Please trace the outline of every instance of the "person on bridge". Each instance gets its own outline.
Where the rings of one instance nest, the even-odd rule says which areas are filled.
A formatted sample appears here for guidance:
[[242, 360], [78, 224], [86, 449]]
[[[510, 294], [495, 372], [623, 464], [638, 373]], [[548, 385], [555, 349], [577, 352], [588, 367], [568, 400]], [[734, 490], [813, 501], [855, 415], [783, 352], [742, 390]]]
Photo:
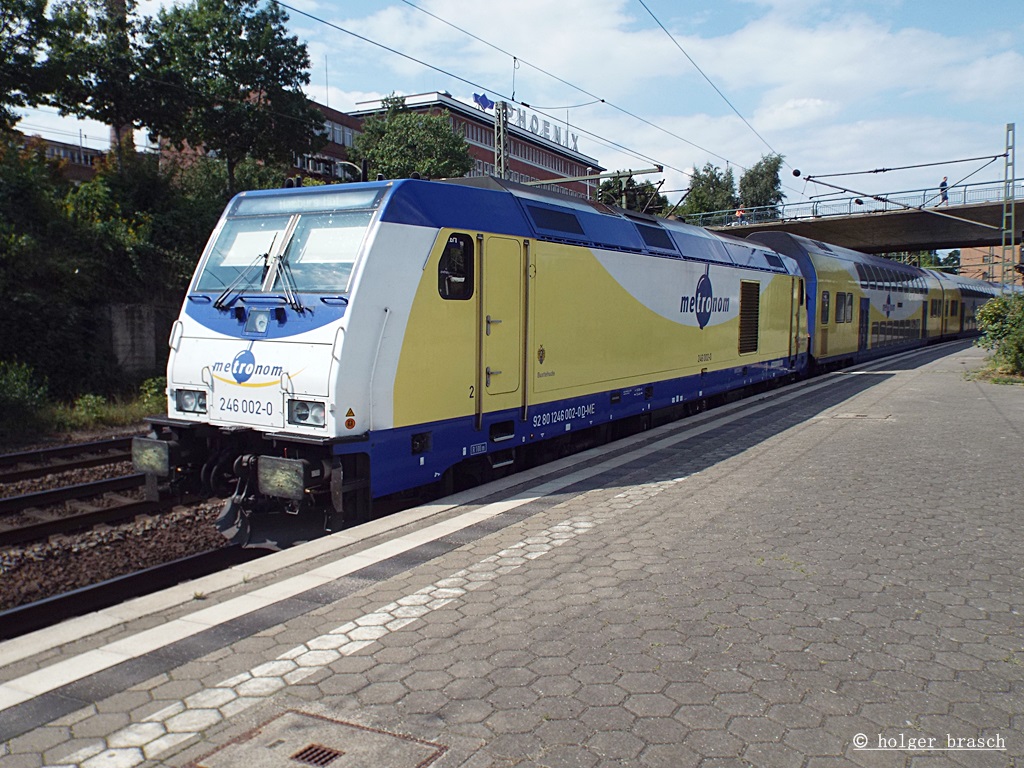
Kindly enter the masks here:
[[746, 219], [745, 212], [742, 208], [735, 210], [736, 224], [741, 225], [746, 224]]
[[945, 175], [939, 185], [940, 195], [940, 203], [937, 205], [948, 204], [948, 189], [947, 178]]

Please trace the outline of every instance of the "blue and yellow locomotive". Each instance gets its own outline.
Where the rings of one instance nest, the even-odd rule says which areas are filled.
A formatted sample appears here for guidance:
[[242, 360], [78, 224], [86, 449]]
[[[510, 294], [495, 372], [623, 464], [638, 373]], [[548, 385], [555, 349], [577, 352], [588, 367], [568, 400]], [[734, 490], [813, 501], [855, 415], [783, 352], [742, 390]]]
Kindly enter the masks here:
[[[220, 526], [230, 537], [257, 546], [282, 546], [368, 519], [375, 501], [431, 486], [440, 493], [679, 416], [721, 394], [805, 374], [813, 367], [887, 352], [973, 329], [973, 308], [996, 290], [986, 284], [955, 279], [789, 235], [767, 234], [746, 240], [493, 179], [447, 181], [404, 180], [244, 193], [233, 198], [206, 247], [170, 337], [167, 416], [152, 418], [153, 434], [134, 443], [135, 464], [158, 484], [205, 490], [228, 497]], [[931, 314], [942, 303], [941, 321]]]

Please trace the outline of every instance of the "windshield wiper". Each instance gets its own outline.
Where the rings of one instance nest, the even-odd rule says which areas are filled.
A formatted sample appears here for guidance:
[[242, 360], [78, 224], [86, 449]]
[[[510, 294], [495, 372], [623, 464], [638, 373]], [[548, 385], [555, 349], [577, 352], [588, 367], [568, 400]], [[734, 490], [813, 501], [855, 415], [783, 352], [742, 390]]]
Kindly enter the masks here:
[[287, 302], [295, 311], [301, 314], [306, 310], [297, 294], [297, 285], [290, 264], [285, 255], [280, 256], [279, 270], [278, 269]]
[[275, 232], [271, 243], [267, 251], [262, 254], [256, 256], [254, 260], [243, 270], [237, 276], [225, 289], [214, 302], [213, 306], [218, 309], [226, 309], [231, 303], [229, 297], [243, 281], [248, 281], [248, 278], [254, 267], [259, 263], [260, 259], [264, 260], [261, 281], [266, 275], [269, 268], [269, 258], [276, 241], [277, 233]]

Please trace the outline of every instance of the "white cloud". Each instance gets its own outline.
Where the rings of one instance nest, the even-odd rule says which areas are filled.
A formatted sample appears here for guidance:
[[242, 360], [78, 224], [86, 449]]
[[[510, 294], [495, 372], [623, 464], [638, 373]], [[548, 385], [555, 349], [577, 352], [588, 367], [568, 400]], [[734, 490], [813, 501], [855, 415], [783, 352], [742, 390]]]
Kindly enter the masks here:
[[770, 133], [817, 124], [838, 114], [841, 109], [837, 101], [817, 98], [791, 98], [782, 102], [766, 104], [755, 112], [753, 122], [759, 130]]
[[[343, 110], [387, 94], [447, 90], [462, 100], [483, 89], [493, 98], [512, 95], [602, 138], [580, 137], [579, 149], [612, 169], [665, 163], [668, 188], [686, 186], [685, 170], [703, 164], [750, 166], [769, 150], [702, 77], [675, 44], [679, 44], [772, 147], [809, 173], [931, 162], [1002, 151], [1005, 122], [1023, 123], [1020, 82], [1024, 82], [1024, 20], [1016, 10], [1019, 0], [990, 0], [974, 5], [948, 0], [914, 3], [897, 0], [862, 0], [855, 6], [835, 0], [722, 0], [713, 7], [692, 8], [667, 0], [644, 0], [676, 38], [670, 39], [635, 0], [522, 0], [510, 4], [475, 0], [410, 0], [507, 52], [503, 53], [405, 4], [290, 0], [290, 5], [426, 63], [420, 64], [290, 10], [290, 29], [308, 45], [312, 69], [309, 96]], [[876, 191], [930, 184], [938, 169], [924, 169], [916, 175], [867, 177], [864, 183]], [[592, 100], [569, 83], [613, 103], [565, 110]], [[623, 112], [644, 117], [653, 127]], [[159, 0], [143, 0], [150, 10]], [[520, 58], [515, 70], [509, 53]]]

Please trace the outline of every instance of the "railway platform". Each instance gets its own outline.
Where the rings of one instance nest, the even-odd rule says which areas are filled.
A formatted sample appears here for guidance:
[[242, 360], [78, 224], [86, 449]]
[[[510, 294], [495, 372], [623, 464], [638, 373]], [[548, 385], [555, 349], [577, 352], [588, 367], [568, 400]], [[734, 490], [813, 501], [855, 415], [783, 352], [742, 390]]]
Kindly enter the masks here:
[[972, 381], [966, 373], [984, 360], [980, 351], [960, 342], [890, 358], [754, 397], [202, 579], [0, 644], [0, 767], [247, 766], [636, 766], [1008, 766], [1024, 760], [1024, 537], [1020, 535], [1023, 503], [1024, 389]]

